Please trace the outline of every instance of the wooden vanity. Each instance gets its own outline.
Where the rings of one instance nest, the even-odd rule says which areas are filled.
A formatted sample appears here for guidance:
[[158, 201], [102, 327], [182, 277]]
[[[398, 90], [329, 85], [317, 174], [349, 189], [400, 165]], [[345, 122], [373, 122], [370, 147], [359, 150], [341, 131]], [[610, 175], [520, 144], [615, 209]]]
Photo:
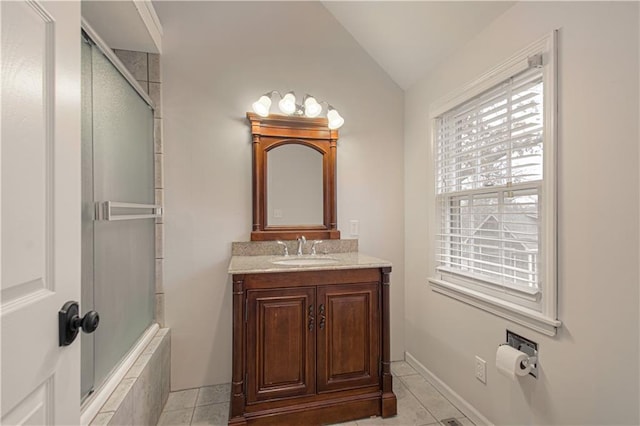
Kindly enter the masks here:
[[390, 370], [389, 290], [391, 266], [388, 262], [355, 253], [331, 255], [340, 262], [330, 266], [297, 267], [273, 265], [273, 256], [234, 256], [229, 269], [232, 275], [233, 295], [233, 367], [229, 424], [285, 424], [308, 425], [334, 423], [374, 416], [388, 417], [397, 414], [396, 398], [392, 391], [392, 378]]
[[[232, 277], [233, 293], [233, 346], [231, 398], [229, 424], [312, 425], [335, 423], [375, 416], [389, 417], [397, 413], [396, 397], [393, 393], [390, 366], [389, 291], [391, 266], [389, 262], [358, 253], [356, 240], [340, 240], [340, 232], [337, 228], [336, 175], [337, 130], [328, 128], [327, 118], [274, 115], [263, 117], [248, 112], [253, 144], [253, 223], [250, 243], [233, 243], [229, 273]], [[316, 245], [321, 243], [331, 254], [323, 257], [316, 254]], [[285, 256], [289, 252], [307, 256]], [[308, 239], [312, 246], [303, 250]], [[307, 183], [299, 188], [296, 183]]]

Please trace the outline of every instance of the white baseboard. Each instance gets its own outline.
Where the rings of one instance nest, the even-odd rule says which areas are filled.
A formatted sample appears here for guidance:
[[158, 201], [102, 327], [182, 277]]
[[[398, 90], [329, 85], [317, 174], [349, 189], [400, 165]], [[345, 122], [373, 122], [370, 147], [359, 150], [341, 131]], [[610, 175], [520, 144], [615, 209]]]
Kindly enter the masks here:
[[493, 424], [472, 405], [459, 395], [408, 352], [405, 352], [405, 361], [409, 364], [452, 403], [468, 418], [476, 425], [480, 425], [493, 426]]

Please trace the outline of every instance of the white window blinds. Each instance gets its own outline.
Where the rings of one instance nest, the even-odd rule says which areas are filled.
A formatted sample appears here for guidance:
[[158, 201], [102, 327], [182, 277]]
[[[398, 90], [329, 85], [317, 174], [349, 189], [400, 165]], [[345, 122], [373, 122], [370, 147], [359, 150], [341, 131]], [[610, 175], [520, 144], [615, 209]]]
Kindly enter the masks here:
[[540, 275], [539, 271], [541, 222], [540, 205], [543, 173], [543, 77], [541, 68], [531, 68], [442, 114], [436, 120], [436, 191], [438, 196], [440, 229], [437, 240], [438, 269], [441, 273], [479, 280], [503, 287], [515, 288], [530, 294], [538, 293]]

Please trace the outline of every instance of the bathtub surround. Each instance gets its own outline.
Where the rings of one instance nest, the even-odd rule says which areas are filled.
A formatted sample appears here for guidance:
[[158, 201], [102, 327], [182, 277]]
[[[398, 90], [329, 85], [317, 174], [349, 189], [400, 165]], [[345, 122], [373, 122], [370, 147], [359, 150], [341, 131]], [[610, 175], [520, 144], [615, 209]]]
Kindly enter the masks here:
[[115, 425], [156, 425], [169, 395], [170, 387], [170, 368], [171, 334], [169, 328], [160, 329], [142, 352], [90, 424], [92, 426]]
[[155, 165], [154, 169], [155, 203], [163, 208], [163, 217], [156, 219], [155, 236], [155, 253], [155, 320], [161, 327], [165, 327], [165, 299], [163, 282], [164, 258], [164, 158], [162, 138], [162, 109], [160, 55], [151, 53], [114, 49], [114, 52], [150, 97], [155, 104], [154, 117], [154, 153]]
[[[405, 93], [405, 160], [406, 346], [409, 360], [424, 367], [421, 372], [450, 388], [449, 396], [458, 400], [461, 410], [474, 409], [492, 424], [638, 424], [639, 377], [638, 370], [639, 307], [638, 303], [639, 209], [638, 104], [639, 97], [638, 2], [518, 2], [460, 50], [453, 53]], [[429, 105], [468, 82], [554, 29], [559, 29], [558, 58], [559, 71], [558, 88], [558, 314], [562, 324], [555, 337], [546, 336], [432, 291], [426, 280], [433, 270], [434, 194], [430, 140]], [[497, 346], [505, 341], [506, 328], [539, 343], [539, 378], [523, 377], [514, 382], [498, 374], [495, 364]], [[475, 378], [475, 355], [487, 361], [486, 385]]]
[[387, 259], [394, 264], [391, 303], [391, 359], [403, 358], [403, 207], [403, 92], [319, 2], [179, 2], [164, 1], [153, 3], [164, 29], [162, 61], [163, 121], [166, 185], [165, 247], [164, 282], [167, 324], [172, 330], [172, 391], [230, 382], [231, 365], [231, 283], [226, 272], [232, 241], [249, 241], [252, 223], [251, 167], [252, 149], [250, 129], [246, 115], [258, 95], [273, 88], [313, 94], [320, 99], [330, 100], [346, 121], [341, 128], [337, 158], [338, 228], [348, 235], [349, 220], [355, 219], [360, 221], [359, 247], [361, 251]]

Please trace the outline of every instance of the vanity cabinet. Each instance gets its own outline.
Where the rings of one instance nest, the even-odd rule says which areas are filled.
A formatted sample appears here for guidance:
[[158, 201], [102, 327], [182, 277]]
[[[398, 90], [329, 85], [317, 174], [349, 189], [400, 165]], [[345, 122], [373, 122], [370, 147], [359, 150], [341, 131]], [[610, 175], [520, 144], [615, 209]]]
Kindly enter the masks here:
[[233, 315], [233, 377], [229, 424], [322, 424], [339, 422], [377, 415], [388, 417], [396, 414], [396, 398], [392, 391], [392, 379], [389, 367], [389, 267], [380, 268], [262, 273], [233, 275], [234, 296]]
[[379, 384], [380, 344], [379, 297], [378, 299], [379, 283], [368, 283], [317, 287], [318, 315], [318, 325], [316, 333], [317, 390], [319, 393]]
[[315, 289], [310, 287], [269, 290], [247, 290], [247, 348], [246, 397], [248, 403], [280, 398], [293, 397], [315, 393], [315, 347], [313, 315], [315, 307]]

